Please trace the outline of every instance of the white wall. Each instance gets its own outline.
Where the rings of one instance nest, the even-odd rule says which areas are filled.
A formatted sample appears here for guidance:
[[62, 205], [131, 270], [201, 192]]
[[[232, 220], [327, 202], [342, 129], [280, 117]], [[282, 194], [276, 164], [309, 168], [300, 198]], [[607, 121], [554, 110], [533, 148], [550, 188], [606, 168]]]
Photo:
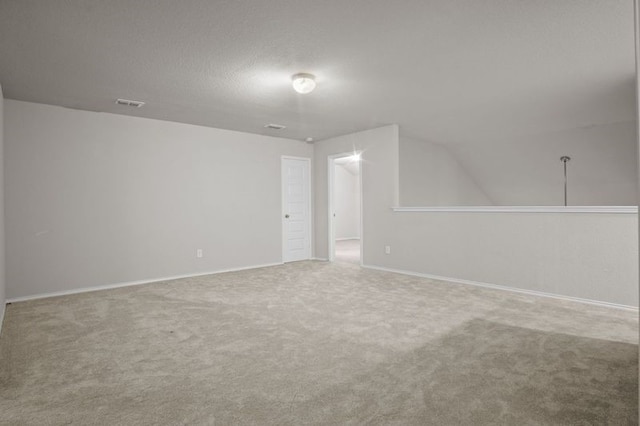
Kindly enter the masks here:
[[403, 206], [488, 206], [494, 204], [478, 184], [458, 162], [451, 154], [447, 148], [442, 145], [401, 136], [399, 145], [400, 201]]
[[4, 104], [4, 100], [1, 85], [0, 88], [0, 332], [1, 332], [6, 303], [6, 287], [5, 264], [5, 246], [4, 193], [4, 132], [3, 128], [4, 116], [3, 108]]
[[[313, 146], [297, 141], [148, 119], [67, 109], [53, 106], [8, 100], [5, 104], [7, 260], [7, 297], [11, 298], [133, 281], [199, 273], [281, 262], [281, 155], [312, 157]], [[196, 259], [197, 248], [204, 249], [204, 258]]]
[[342, 165], [336, 163], [334, 174], [334, 204], [336, 217], [335, 218], [335, 234], [336, 239], [356, 239], [360, 237], [360, 194], [358, 174], [353, 174]]
[[[638, 245], [637, 216], [632, 214], [506, 213], [393, 213], [390, 207], [397, 205], [398, 147], [397, 127], [389, 126], [384, 128], [361, 132], [316, 143], [314, 157], [316, 168], [316, 256], [327, 256], [326, 211], [326, 155], [363, 150], [363, 236], [365, 265], [479, 282], [631, 306], [638, 306]], [[384, 245], [391, 245], [391, 255], [384, 255]]]

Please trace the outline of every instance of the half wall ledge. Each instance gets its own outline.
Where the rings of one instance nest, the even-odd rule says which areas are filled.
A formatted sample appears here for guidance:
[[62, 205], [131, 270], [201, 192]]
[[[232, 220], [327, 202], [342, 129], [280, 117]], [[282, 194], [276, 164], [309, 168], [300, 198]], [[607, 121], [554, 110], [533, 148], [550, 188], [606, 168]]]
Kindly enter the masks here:
[[473, 213], [602, 213], [625, 214], [638, 214], [638, 206], [538, 206], [435, 206], [433, 207], [390, 207], [395, 212], [450, 212]]

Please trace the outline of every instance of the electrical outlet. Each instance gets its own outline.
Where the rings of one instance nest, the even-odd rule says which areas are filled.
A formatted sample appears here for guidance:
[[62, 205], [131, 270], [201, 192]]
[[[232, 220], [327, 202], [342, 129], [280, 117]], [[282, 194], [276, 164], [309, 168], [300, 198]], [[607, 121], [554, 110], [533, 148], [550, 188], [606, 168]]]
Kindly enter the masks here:
[[386, 254], [388, 255], [391, 254], [391, 247], [388, 245], [387, 245], [384, 247], [385, 253]]
[[202, 258], [203, 256], [203, 249], [197, 249], [196, 252], [196, 257], [198, 258]]

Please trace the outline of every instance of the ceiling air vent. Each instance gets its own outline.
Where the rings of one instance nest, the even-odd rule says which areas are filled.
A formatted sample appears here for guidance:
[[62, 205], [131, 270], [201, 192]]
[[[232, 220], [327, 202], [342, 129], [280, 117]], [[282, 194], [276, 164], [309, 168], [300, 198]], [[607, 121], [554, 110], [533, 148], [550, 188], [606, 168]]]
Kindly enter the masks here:
[[277, 130], [281, 130], [286, 128], [286, 126], [277, 124], [268, 124], [264, 126], [265, 128]]
[[115, 104], [121, 105], [139, 108], [140, 107], [141, 107], [146, 103], [140, 101], [121, 99], [117, 99]]

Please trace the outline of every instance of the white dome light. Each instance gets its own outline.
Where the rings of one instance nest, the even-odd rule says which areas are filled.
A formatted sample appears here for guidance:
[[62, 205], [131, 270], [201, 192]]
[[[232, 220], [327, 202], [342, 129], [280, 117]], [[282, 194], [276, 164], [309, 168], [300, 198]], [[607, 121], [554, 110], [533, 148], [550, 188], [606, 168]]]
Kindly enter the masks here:
[[295, 91], [301, 94], [307, 94], [314, 90], [316, 86], [315, 77], [314, 75], [306, 73], [299, 73], [292, 76], [292, 84]]

